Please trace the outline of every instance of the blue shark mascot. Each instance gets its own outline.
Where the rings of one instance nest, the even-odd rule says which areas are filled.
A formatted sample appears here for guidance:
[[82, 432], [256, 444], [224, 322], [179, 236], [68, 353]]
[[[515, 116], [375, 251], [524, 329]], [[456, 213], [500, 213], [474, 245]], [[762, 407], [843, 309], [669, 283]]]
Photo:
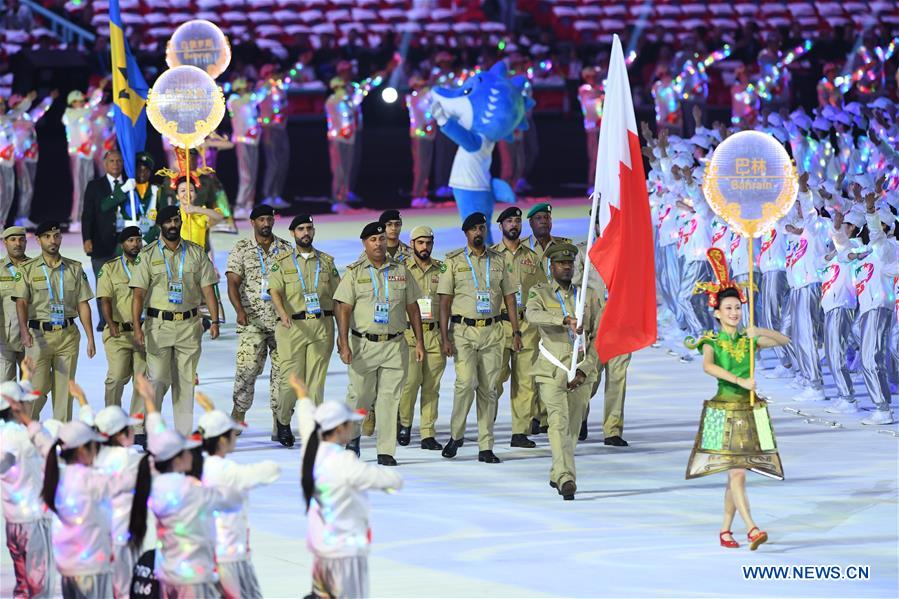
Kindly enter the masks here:
[[504, 181], [492, 178], [490, 172], [493, 150], [496, 142], [506, 139], [511, 141], [515, 129], [527, 130], [526, 112], [535, 103], [524, 94], [526, 79], [521, 75], [508, 78], [506, 64], [499, 62], [490, 69], [473, 75], [460, 86], [449, 88], [436, 88], [432, 90], [432, 113], [442, 132], [459, 146], [453, 162], [449, 184], [452, 189], [462, 220], [475, 211], [484, 213], [490, 221], [495, 201], [515, 202], [514, 192]]

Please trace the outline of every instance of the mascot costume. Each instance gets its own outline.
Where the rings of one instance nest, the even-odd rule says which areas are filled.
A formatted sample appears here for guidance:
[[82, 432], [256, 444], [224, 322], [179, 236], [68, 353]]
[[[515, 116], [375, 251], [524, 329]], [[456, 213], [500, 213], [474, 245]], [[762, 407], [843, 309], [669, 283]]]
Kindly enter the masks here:
[[[432, 92], [432, 113], [442, 132], [459, 146], [452, 165], [450, 183], [462, 220], [472, 213], [481, 212], [491, 218], [495, 201], [515, 202], [514, 192], [504, 181], [492, 178], [490, 172], [493, 149], [499, 140], [511, 140], [516, 129], [524, 130], [528, 129], [525, 114], [535, 103], [525, 95], [526, 78], [522, 75], [508, 78], [506, 64], [500, 61], [490, 69], [473, 74], [461, 86], [449, 88], [435, 88]], [[492, 242], [488, 228], [488, 243]]]

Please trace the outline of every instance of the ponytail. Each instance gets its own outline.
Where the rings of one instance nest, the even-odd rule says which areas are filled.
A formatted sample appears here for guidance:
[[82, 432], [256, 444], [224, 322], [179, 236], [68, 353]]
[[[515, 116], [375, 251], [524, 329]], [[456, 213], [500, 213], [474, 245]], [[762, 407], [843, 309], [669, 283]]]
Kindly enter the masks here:
[[147, 506], [152, 484], [152, 478], [149, 460], [151, 455], [147, 452], [140, 460], [137, 473], [129, 526], [130, 539], [129, 543], [134, 547], [139, 549], [143, 543], [147, 528]]
[[315, 462], [320, 442], [320, 427], [317, 422], [313, 433], [308, 439], [303, 460], [301, 474], [301, 484], [306, 504], [306, 511], [308, 512], [314, 493], [315, 488], [314, 471]]
[[51, 446], [46, 459], [43, 485], [41, 493], [42, 498], [47, 507], [55, 513], [57, 513], [55, 498], [59, 479], [59, 468], [57, 450], [60, 444], [60, 440], [56, 440]]

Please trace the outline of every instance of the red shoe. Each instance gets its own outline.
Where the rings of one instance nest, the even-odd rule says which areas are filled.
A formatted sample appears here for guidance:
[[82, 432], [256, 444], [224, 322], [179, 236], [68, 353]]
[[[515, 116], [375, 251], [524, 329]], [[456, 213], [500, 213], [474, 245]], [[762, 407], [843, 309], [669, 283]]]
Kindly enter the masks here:
[[[768, 540], [768, 536], [766, 532], [760, 530], [756, 527], [752, 528], [747, 535], [748, 539], [750, 542], [750, 550], [755, 551], [760, 545], [764, 543]], [[755, 535], [753, 535], [753, 531], [757, 531]]]
[[[722, 547], [731, 548], [739, 548], [740, 546], [733, 538], [732, 531], [726, 531], [719, 533], [719, 537], [720, 543]], [[726, 540], [724, 539], [724, 535], [731, 535], [731, 540]]]

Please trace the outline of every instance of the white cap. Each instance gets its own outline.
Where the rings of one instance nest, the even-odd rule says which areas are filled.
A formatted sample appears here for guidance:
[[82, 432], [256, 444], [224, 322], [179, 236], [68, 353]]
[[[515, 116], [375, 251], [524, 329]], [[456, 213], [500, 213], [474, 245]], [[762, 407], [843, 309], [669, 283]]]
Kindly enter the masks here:
[[63, 425], [63, 422], [59, 420], [52, 418], [42, 422], [42, 426], [49, 434], [54, 440], [59, 437], [59, 432]]
[[861, 116], [861, 105], [857, 102], [850, 102], [844, 106], [844, 111], [850, 114], [857, 116]]
[[803, 129], [808, 130], [812, 129], [812, 121], [809, 116], [803, 113], [792, 115], [791, 119], [795, 125]]
[[892, 102], [887, 98], [882, 96], [877, 98], [872, 102], [871, 101], [870, 107], [885, 110], [892, 106]]
[[94, 426], [102, 433], [108, 436], [112, 436], [118, 433], [128, 426], [134, 426], [143, 422], [138, 419], [129, 417], [127, 413], [119, 406], [115, 405], [111, 405], [104, 408], [94, 416]]
[[148, 440], [148, 450], [154, 457], [158, 461], [167, 461], [172, 459], [183, 451], [196, 448], [201, 445], [201, 441], [195, 438], [185, 439], [181, 434], [176, 431], [167, 429], [155, 434], [150, 434]]
[[812, 123], [812, 128], [814, 128], [825, 132], [831, 130], [831, 123], [822, 117], [816, 117]]
[[210, 439], [221, 435], [231, 430], [240, 431], [244, 428], [243, 424], [237, 422], [224, 412], [216, 409], [205, 413], [199, 418], [198, 427], [203, 439]]
[[882, 224], [887, 226], [891, 229], [894, 227], [897, 221], [897, 217], [893, 213], [888, 206], [884, 204], [876, 208], [876, 214], [880, 219]]
[[779, 127], [783, 126], [783, 120], [780, 114], [776, 112], [772, 112], [768, 114], [767, 119], [768, 124], [774, 127]]
[[92, 441], [101, 442], [106, 441], [105, 437], [100, 435], [92, 428], [83, 422], [77, 420], [73, 420], [62, 425], [58, 432], [58, 437], [62, 444], [62, 449], [71, 449], [80, 447]]
[[13, 381], [7, 381], [0, 384], [0, 410], [7, 410], [10, 406], [8, 399], [11, 399], [15, 401], [21, 401], [23, 393], [21, 388], [17, 382]]
[[314, 420], [325, 431], [329, 431], [348, 421], [355, 422], [362, 421], [364, 416], [350, 409], [344, 402], [332, 400], [325, 401], [316, 408]]
[[854, 206], [851, 210], [844, 215], [844, 222], [851, 224], [859, 228], [865, 225], [866, 221], [865, 215], [865, 211], [858, 206]]

